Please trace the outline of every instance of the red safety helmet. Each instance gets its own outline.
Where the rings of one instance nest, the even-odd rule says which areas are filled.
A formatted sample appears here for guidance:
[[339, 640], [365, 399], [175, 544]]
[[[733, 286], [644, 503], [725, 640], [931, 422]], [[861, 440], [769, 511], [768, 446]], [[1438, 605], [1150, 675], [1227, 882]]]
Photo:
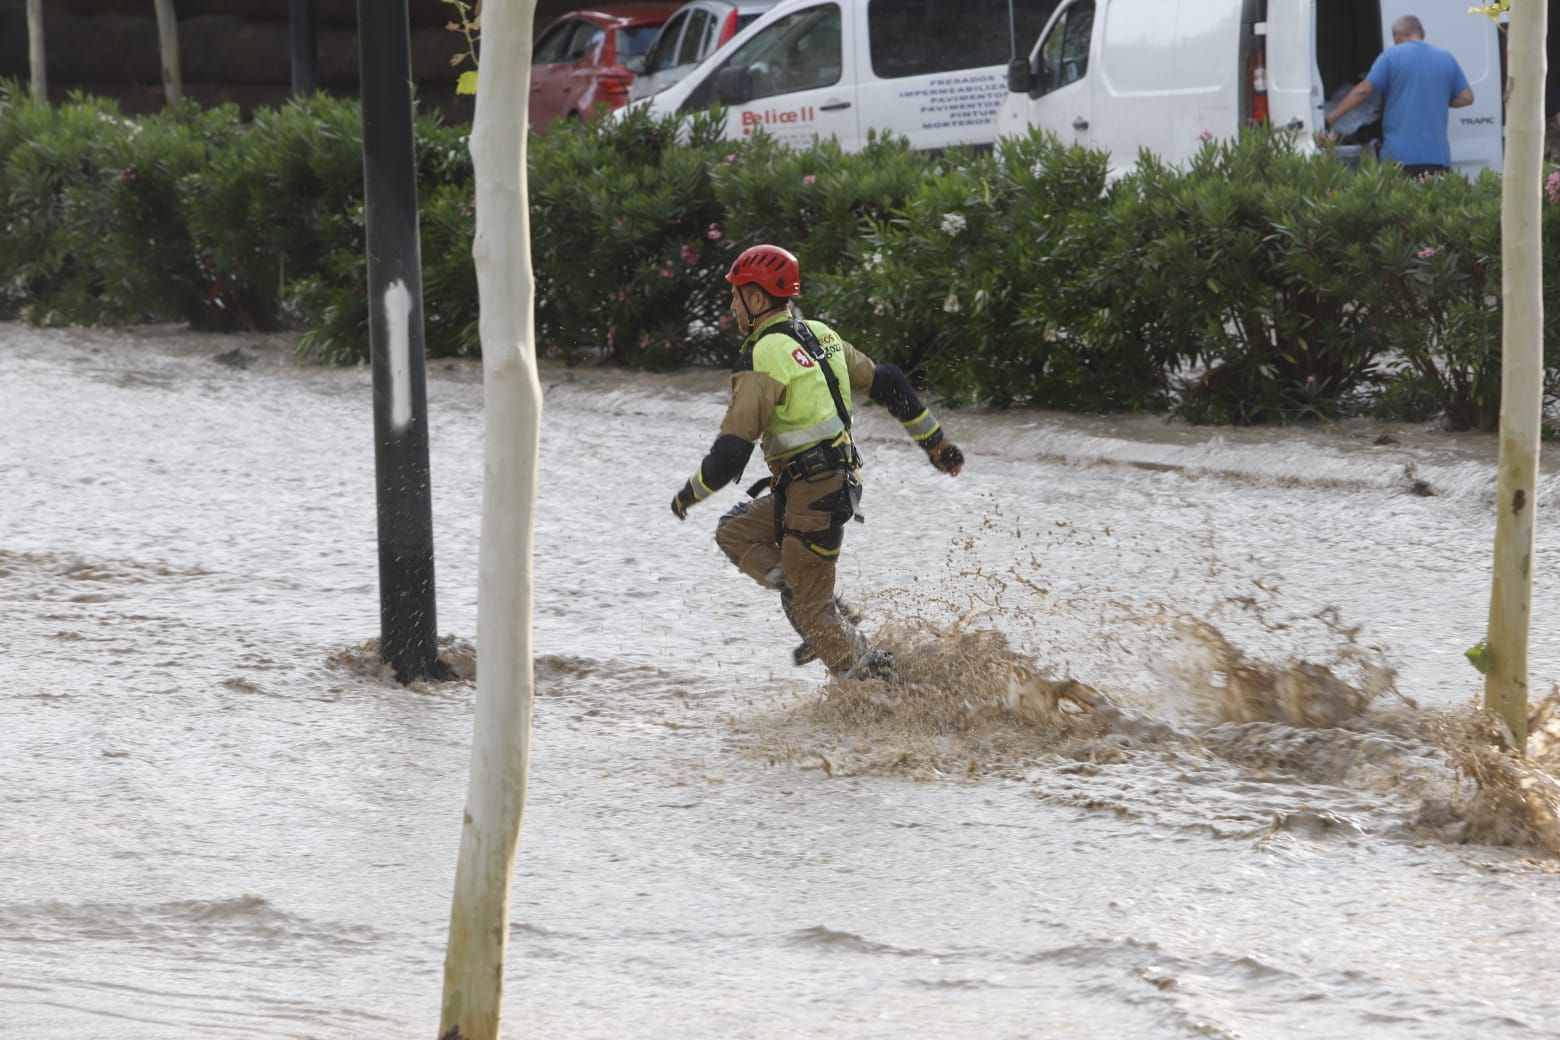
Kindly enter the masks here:
[[779, 298], [791, 298], [799, 296], [801, 291], [798, 259], [790, 252], [776, 245], [761, 244], [748, 248], [735, 260], [725, 278], [734, 286], [753, 284], [760, 287], [771, 296]]

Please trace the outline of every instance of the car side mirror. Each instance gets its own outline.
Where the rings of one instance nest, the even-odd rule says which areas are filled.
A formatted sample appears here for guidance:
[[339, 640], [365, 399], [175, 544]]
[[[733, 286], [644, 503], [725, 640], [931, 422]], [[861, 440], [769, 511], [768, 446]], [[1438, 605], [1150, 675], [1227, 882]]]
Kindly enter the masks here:
[[715, 93], [718, 100], [725, 105], [741, 105], [751, 100], [754, 92], [751, 70], [746, 67], [728, 67], [718, 72], [715, 82]]
[[646, 63], [646, 59], [644, 55], [633, 55], [624, 60], [622, 63], [625, 68], [637, 75], [645, 73]]
[[1010, 62], [1007, 72], [1007, 88], [1010, 93], [1028, 93], [1031, 89], [1034, 79], [1030, 65], [1027, 59], [1019, 58]]

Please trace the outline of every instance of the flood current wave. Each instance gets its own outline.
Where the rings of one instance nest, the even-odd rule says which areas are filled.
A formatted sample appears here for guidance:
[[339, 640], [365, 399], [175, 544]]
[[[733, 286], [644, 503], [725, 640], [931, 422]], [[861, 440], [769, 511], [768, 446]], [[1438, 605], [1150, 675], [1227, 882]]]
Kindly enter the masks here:
[[[779, 604], [728, 566], [709, 535], [732, 490], [679, 525], [665, 505], [717, 429], [726, 381], [718, 372], [659, 377], [549, 367], [538, 516], [535, 756], [511, 920], [505, 1035], [592, 1037], [1439, 1037], [1560, 1035], [1551, 951], [1560, 915], [1560, 696], [1535, 697], [1530, 758], [1503, 756], [1463, 651], [1482, 634], [1488, 591], [1493, 443], [1417, 427], [1361, 423], [1294, 430], [1207, 431], [1153, 419], [950, 412], [943, 419], [971, 462], [957, 482], [936, 474], [877, 408], [862, 412], [866, 522], [849, 529], [840, 586], [903, 679], [829, 682], [817, 665], [795, 669]], [[367, 372], [294, 366], [281, 340], [207, 337], [161, 329], [113, 333], [0, 326], [0, 389], [9, 431], [0, 453], [0, 599], [7, 607], [0, 760], [0, 1011], [13, 1037], [412, 1037], [433, 1035], [470, 737], [482, 438], [480, 370], [468, 362], [434, 362], [429, 383], [440, 628], [453, 681], [396, 686], [378, 660], [370, 392]], [[1539, 521], [1533, 688], [1560, 678], [1560, 643], [1544, 625], [1560, 605], [1559, 543]], [[1555, 500], [1557, 470], [1546, 465], [1540, 504]]]

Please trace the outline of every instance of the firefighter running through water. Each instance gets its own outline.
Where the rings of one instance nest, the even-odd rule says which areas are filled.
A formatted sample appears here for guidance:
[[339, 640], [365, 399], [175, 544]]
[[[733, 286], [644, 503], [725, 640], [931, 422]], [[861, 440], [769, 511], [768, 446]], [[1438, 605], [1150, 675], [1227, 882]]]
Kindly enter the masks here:
[[685, 520], [688, 507], [739, 479], [760, 436], [769, 470], [768, 493], [732, 508], [717, 524], [716, 542], [737, 567], [761, 585], [780, 592], [784, 614], [805, 642], [797, 653], [798, 664], [817, 656], [835, 676], [886, 671], [887, 656], [868, 649], [835, 596], [835, 573], [847, 523], [855, 516], [861, 493], [861, 461], [851, 434], [852, 391], [865, 391], [897, 417], [937, 470], [957, 477], [965, 461], [896, 364], [876, 365], [821, 321], [804, 321], [792, 311], [791, 300], [800, 294], [799, 264], [791, 253], [775, 245], [757, 245], [740, 254], [725, 277], [732, 287], [731, 312], [747, 336], [733, 367], [731, 402], [712, 448], [672, 502], [672, 513]]

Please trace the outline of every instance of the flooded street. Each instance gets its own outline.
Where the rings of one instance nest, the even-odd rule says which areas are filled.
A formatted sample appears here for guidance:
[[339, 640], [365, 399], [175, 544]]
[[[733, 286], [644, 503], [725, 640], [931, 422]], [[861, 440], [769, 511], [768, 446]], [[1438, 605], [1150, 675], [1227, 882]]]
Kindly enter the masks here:
[[[537, 544], [537, 683], [532, 783], [515, 884], [504, 1024], [512, 1038], [1435, 1038], [1559, 1036], [1560, 830], [1544, 774], [1478, 783], [1470, 705], [1482, 687], [1462, 652], [1484, 634], [1495, 439], [1365, 424], [1313, 430], [1209, 430], [1144, 418], [944, 414], [970, 465], [956, 482], [937, 475], [880, 408], [862, 413], [867, 522], [848, 531], [841, 592], [921, 670], [912, 692], [825, 687], [821, 666], [790, 667], [793, 638], [774, 600], [727, 564], [710, 537], [735, 488], [675, 521], [666, 505], [712, 441], [725, 404], [723, 373], [650, 376], [548, 367]], [[400, 689], [365, 667], [378, 626], [369, 372], [292, 367], [279, 340], [0, 326], [0, 602], [5, 614], [0, 700], [0, 1014], [10, 1038], [430, 1038], [436, 1030], [450, 894], [467, 780], [473, 683]], [[480, 368], [436, 361], [429, 372], [439, 627], [463, 654], [474, 636], [482, 441]], [[1536, 572], [1533, 689], [1560, 678], [1560, 469], [1546, 462]], [[1098, 691], [1092, 708], [1045, 699], [1067, 677]]]

